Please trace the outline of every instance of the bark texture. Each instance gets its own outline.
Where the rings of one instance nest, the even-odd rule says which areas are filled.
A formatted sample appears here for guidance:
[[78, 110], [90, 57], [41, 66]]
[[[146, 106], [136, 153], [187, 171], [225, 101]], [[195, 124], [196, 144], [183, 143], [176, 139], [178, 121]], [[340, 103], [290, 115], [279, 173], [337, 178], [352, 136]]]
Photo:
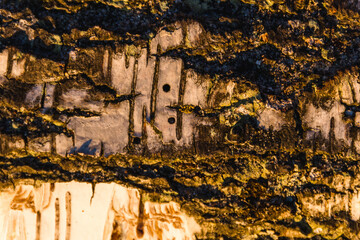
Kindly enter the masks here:
[[[133, 211], [121, 206], [114, 190], [110, 191], [108, 216], [103, 239], [142, 239], [153, 230], [153, 238], [200, 239], [360, 239], [359, 155], [360, 151], [360, 30], [359, 1], [317, 0], [216, 0], [0, 0], [0, 178], [5, 192], [12, 192], [13, 202], [40, 191], [39, 182], [53, 185], [54, 239], [62, 239], [66, 228], [66, 239], [75, 239], [70, 224], [62, 225], [61, 214], [65, 205], [68, 222], [78, 218], [76, 204], [76, 190], [62, 182], [76, 181], [80, 189], [87, 189], [91, 185], [116, 183], [127, 187], [129, 202], [139, 208]], [[42, 238], [45, 202], [35, 207], [16, 207], [8, 201], [11, 221], [20, 223], [8, 227], [21, 236], [25, 210], [34, 212], [36, 239]], [[199, 225], [196, 231], [185, 226], [192, 216]], [[184, 224], [179, 227], [175, 223], [180, 215]], [[172, 228], [180, 229], [178, 235], [171, 235]], [[156, 220], [165, 217], [172, 225]], [[153, 202], [170, 202], [162, 207]], [[98, 194], [93, 190], [92, 200]], [[18, 190], [8, 190], [11, 185]]]

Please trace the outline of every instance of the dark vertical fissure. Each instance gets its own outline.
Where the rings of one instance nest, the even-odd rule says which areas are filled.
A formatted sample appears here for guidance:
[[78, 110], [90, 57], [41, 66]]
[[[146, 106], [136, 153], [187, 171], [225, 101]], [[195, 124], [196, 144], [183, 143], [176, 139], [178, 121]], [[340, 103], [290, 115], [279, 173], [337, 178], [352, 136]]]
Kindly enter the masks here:
[[46, 95], [46, 83], [44, 83], [42, 93], [40, 104], [40, 106], [43, 110], [44, 107]]
[[184, 21], [181, 22], [181, 27], [183, 36], [182, 45], [186, 47], [187, 42], [188, 38], [188, 36], [187, 23]]
[[55, 133], [51, 133], [50, 137], [51, 139], [50, 138], [51, 150], [51, 154], [55, 154], [56, 152], [56, 135]]
[[107, 84], [108, 82], [111, 86], [111, 81], [112, 81], [111, 77], [112, 61], [112, 50], [109, 49], [108, 52], [108, 63], [107, 67], [106, 71], [107, 69], [106, 80], [105, 78], [106, 82]]
[[147, 115], [146, 106], [143, 106], [142, 117], [142, 131], [141, 142], [144, 147], [143, 150], [144, 148], [144, 154], [146, 150], [147, 152], [147, 135], [146, 124], [147, 120], [146, 117]]
[[159, 44], [157, 47], [157, 54], [156, 58], [154, 74], [152, 88], [150, 104], [150, 123], [153, 124], [154, 124], [155, 120], [156, 104], [156, 99], [158, 91], [159, 70], [160, 60], [161, 47]]
[[294, 115], [293, 115], [295, 122], [296, 125], [295, 126], [296, 131], [299, 138], [298, 142], [303, 139], [304, 134], [304, 130], [302, 124], [302, 119], [299, 110], [299, 104], [297, 99], [295, 99], [293, 100], [294, 106], [293, 104], [294, 110]]
[[40, 240], [41, 228], [41, 213], [42, 212], [38, 211], [36, 213], [36, 238], [35, 238], [36, 240]]
[[319, 132], [315, 132], [314, 135], [313, 150], [314, 153], [318, 150], [322, 149], [321, 148], [322, 137], [322, 133], [320, 130]]
[[150, 45], [149, 40], [146, 45], [146, 52], [147, 56], [146, 57], [146, 66], [148, 66], [148, 62], [150, 57], [151, 57], [150, 49]]
[[24, 134], [23, 133], [23, 138], [25, 151], [26, 155], [28, 152], [28, 146], [29, 148], [28, 137]]
[[100, 150], [100, 156], [103, 157], [104, 155], [104, 143], [105, 142], [101, 141]]
[[358, 133], [358, 130], [354, 127], [352, 127], [350, 131], [350, 135], [351, 141], [350, 149], [352, 153], [356, 154], [356, 152], [355, 141], [359, 138], [357, 137]]
[[59, 198], [56, 198], [55, 203], [55, 238], [53, 239], [58, 240], [59, 240], [60, 234], [60, 211]]
[[90, 199], [90, 206], [92, 204], [92, 200], [93, 200], [95, 194], [96, 182], [93, 182], [91, 183], [92, 187], [92, 195]]
[[11, 48], [9, 48], [8, 53], [7, 66], [6, 75], [9, 79], [11, 74], [12, 70], [13, 60], [13, 55], [15, 51]]
[[329, 146], [328, 151], [331, 153], [333, 153], [335, 149], [334, 150], [335, 146], [335, 121], [334, 117], [332, 117], [330, 123], [329, 140]]
[[72, 139], [72, 146], [75, 147], [75, 134], [73, 134], [71, 135]]
[[[178, 105], [181, 106], [183, 105], [185, 89], [186, 85], [186, 72], [184, 67], [184, 63], [182, 62], [181, 72], [181, 76], [179, 90], [178, 101]], [[177, 112], [176, 131], [176, 136], [179, 141], [182, 137], [182, 132], [183, 114], [182, 112], [178, 110]]]
[[194, 131], [194, 133], [192, 135], [192, 140], [193, 148], [193, 152], [194, 154], [198, 154], [196, 140], [196, 131]]
[[71, 234], [71, 193], [67, 191], [65, 199], [66, 205], [66, 235], [65, 240], [70, 240]]
[[136, 93], [135, 92], [137, 79], [138, 67], [138, 60], [136, 57], [135, 60], [133, 71], [133, 76], [131, 88], [131, 97], [129, 101], [129, 109], [130, 107], [129, 114], [129, 123], [128, 138], [128, 142], [129, 150], [130, 152], [134, 150], [133, 137], [134, 139], [134, 117], [135, 101], [135, 97]]
[[140, 194], [139, 212], [138, 222], [136, 230], [137, 236], [138, 238], [142, 238], [144, 235], [144, 206], [142, 194]]

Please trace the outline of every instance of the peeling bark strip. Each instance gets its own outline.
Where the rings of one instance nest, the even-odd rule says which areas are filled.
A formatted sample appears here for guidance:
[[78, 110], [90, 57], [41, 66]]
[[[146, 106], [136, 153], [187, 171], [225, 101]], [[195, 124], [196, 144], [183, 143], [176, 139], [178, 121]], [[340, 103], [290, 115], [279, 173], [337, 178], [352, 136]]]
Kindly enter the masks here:
[[70, 240], [71, 234], [71, 193], [67, 191], [65, 199], [66, 205], [66, 235], [65, 240]]
[[60, 211], [59, 198], [56, 198], [55, 203], [55, 235], [54, 239], [56, 240], [59, 240], [60, 234]]

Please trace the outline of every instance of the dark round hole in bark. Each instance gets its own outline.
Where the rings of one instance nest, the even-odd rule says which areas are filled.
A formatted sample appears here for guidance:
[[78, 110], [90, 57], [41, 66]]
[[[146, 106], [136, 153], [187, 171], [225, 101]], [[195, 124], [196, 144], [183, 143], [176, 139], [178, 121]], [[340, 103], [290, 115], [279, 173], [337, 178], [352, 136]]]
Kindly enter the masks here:
[[138, 137], [136, 137], [133, 139], [133, 143], [136, 144], [140, 144], [141, 143], [141, 139]]
[[175, 118], [174, 117], [170, 117], [168, 120], [168, 121], [170, 124], [174, 124], [175, 122]]
[[169, 92], [171, 88], [169, 84], [164, 84], [163, 87], [162, 86], [164, 92]]

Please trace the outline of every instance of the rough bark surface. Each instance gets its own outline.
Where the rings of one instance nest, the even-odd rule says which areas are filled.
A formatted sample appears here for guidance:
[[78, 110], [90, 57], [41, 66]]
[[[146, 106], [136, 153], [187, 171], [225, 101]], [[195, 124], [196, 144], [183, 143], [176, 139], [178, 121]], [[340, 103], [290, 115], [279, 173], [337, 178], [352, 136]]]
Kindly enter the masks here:
[[[3, 223], [2, 239], [49, 239], [48, 233], [55, 239], [344, 239], [360, 239], [360, 179], [359, 174], [360, 134], [360, 6], [358, 1], [318, 0], [182, 0], [0, 0], [0, 179], [3, 190], [0, 196], [0, 219]], [[95, 233], [81, 236], [83, 225], [76, 223], [92, 219], [103, 227]], [[86, 220], [80, 210], [83, 202]], [[107, 214], [97, 218], [97, 211]], [[97, 200], [103, 193], [105, 201]]]

